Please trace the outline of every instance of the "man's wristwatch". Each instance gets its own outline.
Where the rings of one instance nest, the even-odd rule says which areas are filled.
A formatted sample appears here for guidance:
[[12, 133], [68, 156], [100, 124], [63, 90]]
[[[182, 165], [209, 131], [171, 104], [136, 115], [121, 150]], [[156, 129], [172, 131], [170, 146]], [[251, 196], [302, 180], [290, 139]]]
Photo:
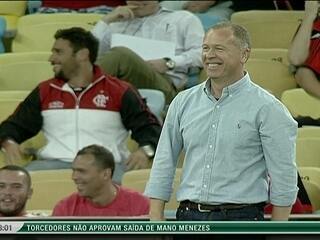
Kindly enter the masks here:
[[149, 159], [152, 159], [154, 157], [155, 153], [155, 151], [152, 145], [145, 145], [140, 147], [144, 152]]
[[162, 58], [166, 61], [166, 65], [169, 70], [173, 70], [174, 69], [176, 64], [175, 63], [172, 59], [168, 58]]

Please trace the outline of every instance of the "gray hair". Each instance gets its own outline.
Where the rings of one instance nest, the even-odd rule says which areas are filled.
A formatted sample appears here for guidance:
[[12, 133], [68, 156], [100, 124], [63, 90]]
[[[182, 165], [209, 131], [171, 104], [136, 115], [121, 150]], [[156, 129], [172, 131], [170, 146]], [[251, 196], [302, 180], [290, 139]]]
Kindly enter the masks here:
[[207, 32], [205, 38], [209, 32], [213, 30], [228, 28], [231, 29], [232, 33], [236, 40], [239, 45], [239, 47], [243, 49], [248, 48], [250, 49], [251, 47], [251, 42], [250, 38], [249, 33], [246, 28], [237, 24], [228, 21], [224, 21], [216, 24], [210, 28]]

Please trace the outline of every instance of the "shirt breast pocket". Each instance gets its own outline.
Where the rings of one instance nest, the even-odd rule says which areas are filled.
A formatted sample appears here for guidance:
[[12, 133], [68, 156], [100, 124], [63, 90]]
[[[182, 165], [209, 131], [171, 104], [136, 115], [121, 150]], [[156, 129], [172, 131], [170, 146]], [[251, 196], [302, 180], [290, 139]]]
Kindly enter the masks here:
[[259, 129], [255, 122], [247, 119], [238, 119], [233, 122], [230, 134], [233, 140], [234, 146], [237, 149], [242, 149], [254, 147], [260, 145]]
[[176, 43], [177, 37], [177, 31], [176, 26], [171, 23], [165, 23], [163, 24], [158, 24], [160, 25], [156, 27], [156, 31], [154, 33], [154, 39], [162, 40], [165, 41], [172, 42]]

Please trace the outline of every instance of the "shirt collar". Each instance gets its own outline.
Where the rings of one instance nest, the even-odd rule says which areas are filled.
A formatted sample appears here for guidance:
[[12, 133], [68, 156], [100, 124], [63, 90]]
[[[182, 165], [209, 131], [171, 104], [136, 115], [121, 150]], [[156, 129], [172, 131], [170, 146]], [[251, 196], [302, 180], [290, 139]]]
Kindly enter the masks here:
[[[222, 96], [227, 95], [233, 95], [241, 90], [246, 88], [250, 81], [250, 77], [247, 71], [245, 74], [241, 79], [230, 85], [225, 87], [222, 92]], [[206, 95], [211, 96], [212, 96], [211, 91], [211, 82], [209, 78], [208, 78], [203, 85], [203, 89]]]

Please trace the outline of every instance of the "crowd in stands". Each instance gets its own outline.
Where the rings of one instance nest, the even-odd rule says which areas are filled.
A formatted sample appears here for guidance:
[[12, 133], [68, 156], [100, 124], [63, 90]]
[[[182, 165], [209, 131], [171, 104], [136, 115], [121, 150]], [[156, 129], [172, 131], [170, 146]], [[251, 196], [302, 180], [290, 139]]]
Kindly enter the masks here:
[[[0, 124], [0, 143], [6, 166], [0, 169], [0, 217], [20, 216], [25, 217], [36, 216], [27, 212], [26, 206], [28, 199], [32, 198], [32, 179], [29, 172], [53, 169], [72, 169], [72, 178], [78, 190], [57, 202], [50, 216], [149, 216], [153, 220], [164, 220], [165, 203], [169, 201], [175, 172], [181, 152], [185, 153], [181, 184], [177, 196], [178, 206], [176, 218], [180, 220], [264, 220], [264, 213], [271, 214], [271, 220], [288, 220], [291, 213], [310, 213], [314, 211], [295, 162], [295, 144], [297, 136], [297, 128], [306, 125], [320, 126], [320, 120], [307, 116], [292, 117], [288, 110], [277, 98], [254, 83], [254, 79], [244, 66], [249, 60], [251, 49], [250, 32], [239, 25], [228, 21], [234, 12], [259, 9], [268, 10], [305, 10], [303, 18], [288, 48], [288, 61], [297, 85], [316, 98], [320, 100], [320, 25], [319, 16], [320, 2], [307, 0], [303, 6], [295, 1], [234, 1], [228, 0], [206, 1], [112, 1], [106, 0], [84, 1], [58, 1], [42, 0], [41, 5], [34, 14], [79, 13], [83, 14], [92, 13], [103, 14], [90, 30], [75, 27], [56, 30], [49, 60], [55, 77], [39, 83], [12, 113], [9, 117]], [[164, 115], [163, 125], [151, 110], [137, 89], [155, 89], [164, 93], [168, 110]], [[24, 167], [17, 166], [19, 160], [24, 158], [20, 144], [41, 132], [45, 133], [46, 145], [38, 151], [36, 158]], [[123, 175], [128, 171], [151, 168], [149, 181], [143, 194], [121, 185]], [[173, 46], [171, 54], [161, 49], [148, 49], [146, 45], [137, 47], [145, 52], [161, 52], [151, 58], [139, 54], [128, 45], [114, 45], [115, 36], [124, 37], [152, 44], [169, 43]], [[205, 73], [205, 81], [187, 90], [189, 78], [194, 71], [198, 77], [201, 70]], [[138, 143], [137, 149], [130, 152], [126, 143], [129, 136]], [[222, 216], [220, 212], [229, 212], [228, 216]]]

